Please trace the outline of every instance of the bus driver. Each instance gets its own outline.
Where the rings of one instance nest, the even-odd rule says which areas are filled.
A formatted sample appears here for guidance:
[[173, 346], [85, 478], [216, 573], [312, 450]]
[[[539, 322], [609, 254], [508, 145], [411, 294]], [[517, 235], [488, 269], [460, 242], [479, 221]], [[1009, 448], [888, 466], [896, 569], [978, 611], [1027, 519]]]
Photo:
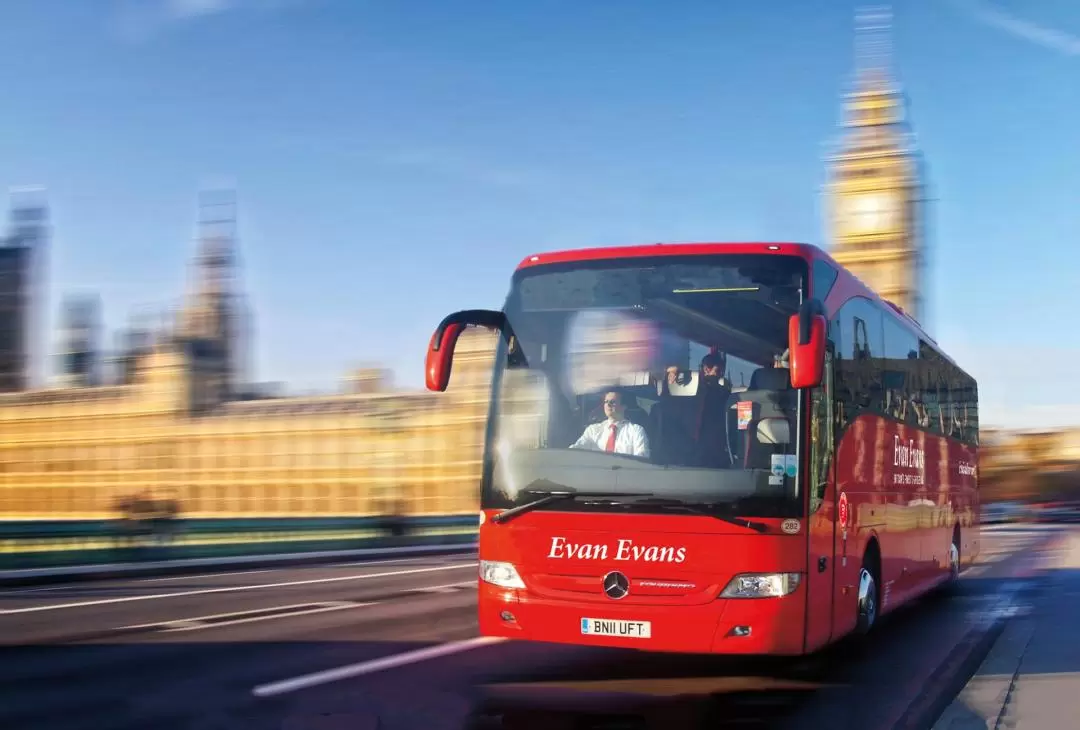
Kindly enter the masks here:
[[584, 448], [649, 458], [649, 447], [647, 435], [643, 427], [626, 419], [621, 395], [616, 392], [607, 392], [604, 397], [604, 410], [607, 417], [604, 421], [588, 425], [581, 436], [570, 448]]

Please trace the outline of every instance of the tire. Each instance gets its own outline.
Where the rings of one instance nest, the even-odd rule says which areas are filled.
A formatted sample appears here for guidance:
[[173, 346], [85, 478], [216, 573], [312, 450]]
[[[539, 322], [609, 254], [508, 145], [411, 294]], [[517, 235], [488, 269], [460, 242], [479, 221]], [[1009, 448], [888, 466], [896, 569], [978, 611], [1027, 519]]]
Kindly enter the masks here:
[[873, 554], [869, 552], [864, 558], [860, 574], [858, 589], [858, 599], [856, 633], [866, 635], [874, 628], [878, 620], [880, 601], [879, 574], [877, 561], [873, 560]]

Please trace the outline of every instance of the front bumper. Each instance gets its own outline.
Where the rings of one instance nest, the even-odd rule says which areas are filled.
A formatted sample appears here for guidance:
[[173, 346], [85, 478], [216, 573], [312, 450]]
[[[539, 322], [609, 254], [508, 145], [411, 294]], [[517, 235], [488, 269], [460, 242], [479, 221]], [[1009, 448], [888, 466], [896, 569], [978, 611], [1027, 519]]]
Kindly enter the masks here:
[[[802, 586], [790, 595], [774, 598], [742, 599], [721, 599], [698, 605], [659, 605], [643, 603], [568, 601], [540, 598], [523, 590], [506, 589], [479, 582], [479, 624], [482, 635], [524, 640], [604, 647], [634, 648], [648, 651], [750, 655], [802, 655], [804, 651], [806, 597]], [[582, 618], [651, 623], [650, 638], [635, 638], [582, 634]]]

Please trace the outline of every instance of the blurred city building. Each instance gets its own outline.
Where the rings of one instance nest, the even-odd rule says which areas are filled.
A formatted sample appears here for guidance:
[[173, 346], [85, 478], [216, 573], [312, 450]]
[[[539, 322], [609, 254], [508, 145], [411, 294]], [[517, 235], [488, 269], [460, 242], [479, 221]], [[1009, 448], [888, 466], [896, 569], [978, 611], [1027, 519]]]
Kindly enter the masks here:
[[102, 348], [100, 339], [104, 325], [102, 318], [100, 298], [91, 295], [65, 297], [61, 318], [57, 385], [71, 387], [89, 387], [101, 384], [101, 364], [98, 359]]
[[0, 232], [0, 393], [21, 391], [33, 386], [34, 355], [41, 346], [34, 337], [42, 331], [41, 305], [44, 280], [43, 271], [48, 214], [42, 191], [36, 188], [27, 188], [14, 191], [7, 233]]
[[1080, 501], [1080, 428], [1052, 430], [1008, 430], [1004, 429], [984, 430], [980, 452], [980, 485], [985, 501]]
[[448, 394], [393, 392], [366, 378], [365, 388], [314, 397], [286, 397], [247, 392], [232, 400], [221, 396], [217, 349], [161, 331], [142, 349], [127, 356], [132, 360], [130, 375], [123, 383], [88, 387], [67, 386], [0, 395], [0, 516], [4, 519], [115, 519], [117, 501], [135, 495], [175, 501], [185, 517], [321, 516], [383, 514], [389, 503], [417, 515], [476, 513], [481, 428], [486, 414], [492, 341], [476, 333], [462, 337]]
[[[189, 292], [174, 317], [134, 323], [117, 337], [117, 351], [103, 358], [99, 301], [91, 297], [72, 297], [65, 302], [59, 336], [59, 376], [46, 388], [25, 388], [25, 329], [18, 330], [6, 351], [8, 393], [0, 393], [0, 520], [5, 522], [106, 521], [132, 519], [134, 511], [149, 519], [228, 520], [361, 517], [391, 513], [409, 516], [467, 515], [475, 525], [481, 442], [495, 342], [493, 334], [468, 333], [460, 339], [450, 390], [445, 394], [391, 391], [389, 373], [381, 368], [360, 369], [347, 376], [339, 393], [291, 398], [276, 387], [253, 384], [244, 371], [244, 334], [249, 325], [238, 289], [236, 245], [228, 196], [203, 201], [201, 228]], [[362, 536], [363, 530], [348, 531], [326, 522], [308, 522], [290, 536], [277, 531], [272, 540], [312, 540], [312, 529], [334, 537]], [[0, 534], [0, 552], [55, 549], [47, 531], [26, 540]], [[251, 539], [258, 523], [234, 530], [175, 538], [203, 544]], [[109, 542], [86, 539], [65, 543], [81, 549], [108, 548]], [[25, 286], [18, 269], [12, 289]]]

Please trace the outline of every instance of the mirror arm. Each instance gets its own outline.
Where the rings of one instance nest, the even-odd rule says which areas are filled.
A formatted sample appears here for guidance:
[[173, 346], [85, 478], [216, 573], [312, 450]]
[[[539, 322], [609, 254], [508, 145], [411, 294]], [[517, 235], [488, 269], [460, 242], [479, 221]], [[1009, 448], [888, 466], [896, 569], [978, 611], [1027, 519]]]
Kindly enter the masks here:
[[431, 347], [432, 351], [438, 352], [442, 347], [444, 339], [452, 327], [459, 332], [469, 325], [475, 325], [497, 330], [501, 332], [505, 329], [506, 323], [505, 315], [502, 311], [486, 310], [465, 310], [446, 316], [437, 328], [432, 341]]
[[807, 345], [810, 341], [813, 318], [817, 315], [825, 316], [825, 310], [821, 301], [815, 298], [804, 300], [800, 308], [799, 327], [799, 345]]

